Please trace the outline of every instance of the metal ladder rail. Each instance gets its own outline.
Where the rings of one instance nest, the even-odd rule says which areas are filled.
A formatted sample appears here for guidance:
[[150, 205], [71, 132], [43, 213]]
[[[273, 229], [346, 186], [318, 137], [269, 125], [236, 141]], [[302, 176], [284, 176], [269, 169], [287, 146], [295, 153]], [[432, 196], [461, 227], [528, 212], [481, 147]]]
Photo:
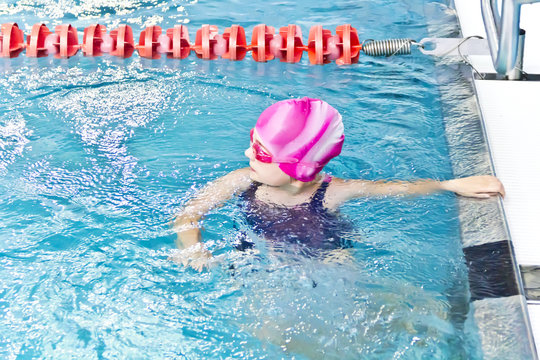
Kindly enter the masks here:
[[520, 19], [521, 5], [540, 2], [540, 0], [502, 0], [502, 11], [499, 13], [497, 0], [481, 0], [481, 7], [489, 46], [494, 66], [498, 74], [506, 76], [512, 80], [520, 79], [522, 74], [521, 68], [522, 64], [524, 40], [525, 32], [519, 28]]

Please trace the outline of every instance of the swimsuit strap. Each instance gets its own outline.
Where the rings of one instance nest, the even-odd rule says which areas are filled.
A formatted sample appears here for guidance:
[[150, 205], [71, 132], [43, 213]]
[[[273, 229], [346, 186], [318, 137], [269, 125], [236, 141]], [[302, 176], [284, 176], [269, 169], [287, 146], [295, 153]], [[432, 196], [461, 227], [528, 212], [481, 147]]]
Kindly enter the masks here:
[[325, 175], [323, 181], [312, 197], [310, 202], [310, 206], [324, 208], [324, 207], [323, 203], [326, 191], [332, 179], [330, 175]]
[[250, 200], [255, 199], [255, 194], [261, 183], [253, 181], [248, 188], [248, 189], [243, 192], [242, 197], [245, 199]]

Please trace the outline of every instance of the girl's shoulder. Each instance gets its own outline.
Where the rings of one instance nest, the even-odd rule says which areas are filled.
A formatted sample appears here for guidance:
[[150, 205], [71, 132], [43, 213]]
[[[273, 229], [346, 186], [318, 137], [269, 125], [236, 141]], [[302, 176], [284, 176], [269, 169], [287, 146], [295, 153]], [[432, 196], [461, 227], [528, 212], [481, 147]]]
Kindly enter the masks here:
[[250, 168], [249, 167], [245, 167], [243, 168], [237, 169], [230, 172], [223, 177], [237, 178], [240, 179], [245, 179], [246, 177], [251, 180], [249, 176], [250, 170]]
[[339, 192], [344, 186], [347, 186], [348, 180], [333, 176], [327, 174], [323, 174], [323, 182], [324, 182], [328, 183], [328, 187], [327, 191], [331, 192], [335, 191]]
[[248, 189], [253, 183], [253, 181], [250, 176], [250, 168], [246, 167], [232, 171], [222, 177], [220, 180], [233, 188], [237, 191], [244, 191]]
[[337, 177], [331, 176], [331, 181], [329, 182], [324, 201], [325, 206], [330, 209], [335, 210], [345, 202], [350, 199], [354, 189], [355, 185], [359, 180], [344, 179]]
[[249, 173], [249, 168], [242, 168], [230, 172], [208, 183], [202, 190], [203, 193], [213, 194], [218, 198], [225, 198], [248, 189], [252, 183]]

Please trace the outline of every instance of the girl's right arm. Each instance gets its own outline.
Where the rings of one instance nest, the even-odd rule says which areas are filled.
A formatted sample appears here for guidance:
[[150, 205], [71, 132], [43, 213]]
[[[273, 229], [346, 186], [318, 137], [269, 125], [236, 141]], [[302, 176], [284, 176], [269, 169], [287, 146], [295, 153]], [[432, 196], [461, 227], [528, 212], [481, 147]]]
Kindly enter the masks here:
[[483, 176], [474, 176], [443, 181], [427, 179], [414, 181], [378, 181], [356, 180], [347, 180], [336, 178], [332, 182], [332, 186], [329, 190], [328, 203], [330, 208], [336, 208], [346, 201], [356, 198], [367, 196], [390, 196], [413, 195], [425, 195], [443, 191], [451, 191], [459, 195], [467, 197], [483, 198], [487, 198], [498, 195], [505, 196], [505, 191], [501, 182], [494, 176], [485, 175]]
[[[198, 192], [196, 196], [187, 202], [174, 221], [174, 228], [177, 233], [177, 237], [176, 244], [179, 249], [185, 249], [193, 254], [188, 258], [199, 258], [212, 256], [200, 245], [201, 239], [201, 235], [199, 226], [199, 222], [202, 217], [212, 209], [221, 205], [228, 200], [235, 194], [246, 190], [252, 182], [249, 175], [249, 168], [244, 168], [233, 171], [228, 174], [209, 183]], [[180, 260], [186, 266], [187, 259], [177, 259], [173, 256], [173, 260]], [[202, 270], [200, 266], [192, 266]]]

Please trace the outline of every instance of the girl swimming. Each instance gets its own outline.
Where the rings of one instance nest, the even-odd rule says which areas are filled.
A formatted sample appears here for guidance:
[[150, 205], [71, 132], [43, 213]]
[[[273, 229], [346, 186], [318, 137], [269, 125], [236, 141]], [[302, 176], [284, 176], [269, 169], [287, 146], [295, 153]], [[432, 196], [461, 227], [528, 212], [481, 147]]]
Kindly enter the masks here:
[[359, 179], [343, 179], [320, 173], [324, 166], [333, 158], [340, 154], [344, 139], [342, 118], [338, 111], [322, 100], [305, 98], [280, 101], [267, 108], [260, 116], [251, 133], [250, 147], [244, 153], [249, 159], [249, 167], [236, 170], [208, 184], [192, 199], [185, 205], [174, 221], [174, 227], [178, 235], [176, 244], [181, 251], [172, 256], [172, 260], [201, 271], [213, 255], [202, 245], [199, 221], [211, 209], [222, 204], [237, 194], [244, 198], [246, 218], [255, 232], [270, 240], [284, 239], [318, 249], [336, 249], [342, 247], [337, 233], [347, 225], [340, 221], [336, 211], [346, 201], [366, 196], [423, 195], [444, 191], [451, 191], [462, 196], [484, 198], [505, 194], [503, 186], [499, 180], [492, 176], [475, 176], [444, 181], [431, 180], [405, 181], [371, 181]]

